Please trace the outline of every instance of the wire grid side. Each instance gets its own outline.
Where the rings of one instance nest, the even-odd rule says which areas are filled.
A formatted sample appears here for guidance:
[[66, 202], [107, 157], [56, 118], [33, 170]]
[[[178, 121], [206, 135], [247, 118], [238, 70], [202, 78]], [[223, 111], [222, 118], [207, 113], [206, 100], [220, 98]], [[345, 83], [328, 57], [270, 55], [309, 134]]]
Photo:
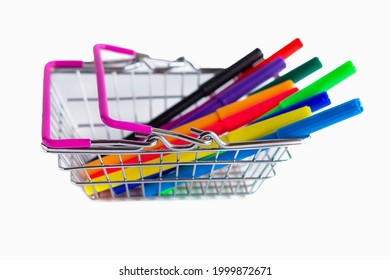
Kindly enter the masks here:
[[[71, 181], [82, 188], [90, 198], [122, 198], [220, 195], [230, 195], [251, 194], [257, 191], [264, 181], [275, 176], [275, 165], [291, 158], [287, 146], [252, 149], [253, 153], [243, 158], [237, 156], [246, 149], [230, 150], [214, 149], [215, 157], [206, 160], [197, 156], [193, 162], [181, 162], [180, 157], [184, 153], [170, 150], [160, 151], [149, 151], [143, 150], [135, 152], [125, 147], [120, 151], [103, 147], [99, 149], [86, 152], [75, 149], [57, 151], [59, 168], [71, 172]], [[144, 68], [140, 71], [135, 68], [125, 72], [114, 70], [106, 72], [109, 108], [113, 117], [124, 121], [145, 122], [159, 114], [196, 89], [202, 83], [210, 78], [219, 70], [202, 72], [198, 71], [180, 72], [180, 71], [156, 73]], [[66, 69], [68, 70], [53, 73], [51, 88], [51, 131], [53, 138], [59, 139], [68, 138], [87, 138], [99, 140], [121, 139], [130, 132], [110, 128], [103, 124], [100, 118], [97, 95], [96, 78], [93, 72], [89, 71]], [[117, 157], [115, 163], [107, 164], [104, 160], [106, 155]], [[164, 155], [174, 154], [176, 159], [171, 162], [163, 161]], [[155, 160], [151, 162], [142, 160], [143, 156], [154, 154]], [[232, 158], [224, 159], [223, 153], [235, 154]], [[90, 164], [91, 159], [96, 159], [95, 164]], [[203, 168], [208, 172], [198, 173]], [[130, 161], [125, 159], [129, 157], [134, 159]]]
[[[166, 110], [184, 97], [198, 88], [200, 84], [212, 77], [216, 73], [210, 72], [193, 71], [187, 72], [169, 72], [157, 73], [144, 71], [140, 72], [135, 69], [127, 72], [119, 72], [113, 71], [106, 74], [106, 81], [109, 111], [113, 118], [124, 121], [146, 123]], [[109, 128], [101, 121], [99, 111], [96, 77], [94, 73], [77, 70], [72, 71], [52, 73], [51, 94], [51, 134], [54, 139], [73, 138], [89, 138], [93, 140], [108, 139], [121, 139], [127, 136], [130, 132]], [[200, 104], [194, 104], [189, 110]]]
[[[200, 160], [193, 162], [162, 162], [145, 164], [141, 162], [130, 164], [123, 163], [116, 165], [101, 166], [99, 169], [101, 174], [98, 179], [88, 175], [91, 170], [90, 167], [81, 167], [70, 170], [72, 182], [83, 187], [91, 198], [112, 198], [158, 196], [207, 195], [251, 194], [257, 191], [263, 181], [276, 175], [275, 168], [276, 164], [292, 159], [287, 147], [272, 147], [270, 148], [252, 149], [253, 153], [248, 157], [235, 160], [219, 160], [218, 157], [208, 160]], [[244, 150], [230, 150], [230, 153], [238, 154]], [[216, 155], [226, 151], [218, 150]], [[152, 167], [153, 174], [149, 175]]]

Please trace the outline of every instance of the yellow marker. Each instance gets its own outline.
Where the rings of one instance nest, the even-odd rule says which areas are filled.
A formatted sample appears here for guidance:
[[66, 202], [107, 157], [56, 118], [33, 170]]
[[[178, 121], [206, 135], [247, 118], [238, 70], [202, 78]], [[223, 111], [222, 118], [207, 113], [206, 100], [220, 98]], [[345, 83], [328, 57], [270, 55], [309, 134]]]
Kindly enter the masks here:
[[[126, 179], [130, 181], [134, 180], [138, 180], [143, 177], [147, 177], [165, 170], [175, 168], [178, 161], [181, 163], [188, 162], [192, 162], [197, 159], [213, 154], [215, 152], [191, 152], [181, 152], [179, 155], [175, 154], [168, 154], [161, 159], [163, 163], [173, 164], [171, 165], [158, 166], [160, 163], [160, 159], [151, 160], [139, 166], [130, 167], [126, 167], [122, 173], [122, 170], [108, 174], [110, 184], [95, 184], [94, 187], [97, 192], [101, 192], [110, 189], [110, 185], [114, 187], [121, 185], [125, 179], [123, 173], [125, 173]], [[238, 142], [249, 141], [257, 139], [274, 132], [278, 129], [285, 126], [310, 116], [311, 112], [310, 107], [306, 106], [251, 125], [246, 127], [243, 127], [228, 133], [220, 139], [226, 142]], [[88, 195], [94, 194], [94, 188], [90, 185], [85, 186], [85, 190]], [[106, 176], [101, 176], [92, 180], [94, 182], [108, 182]], [[212, 145], [201, 147], [205, 149], [212, 148], [218, 148], [217, 144], [213, 143]]]
[[[192, 127], [204, 130], [209, 130], [214, 124], [254, 105], [274, 97], [281, 93], [282, 93], [293, 88], [294, 84], [290, 79], [267, 89], [259, 92], [244, 99], [219, 108], [216, 112], [210, 114], [186, 124], [171, 130], [173, 131], [185, 134], [190, 135], [190, 130]], [[117, 155], [110, 155], [102, 157], [103, 165], [120, 164], [121, 162]], [[122, 162], [125, 163], [133, 163], [137, 161], [137, 155], [131, 154], [133, 155], [122, 155]], [[88, 174], [92, 179], [102, 175], [104, 171], [100, 168], [88, 170]], [[86, 164], [86, 166], [97, 166], [101, 165], [100, 160], [98, 159]], [[163, 148], [164, 145], [159, 141], [158, 144], [152, 148], [144, 150], [157, 150]], [[173, 138], [167, 137], [167, 138], [173, 145], [179, 141]]]

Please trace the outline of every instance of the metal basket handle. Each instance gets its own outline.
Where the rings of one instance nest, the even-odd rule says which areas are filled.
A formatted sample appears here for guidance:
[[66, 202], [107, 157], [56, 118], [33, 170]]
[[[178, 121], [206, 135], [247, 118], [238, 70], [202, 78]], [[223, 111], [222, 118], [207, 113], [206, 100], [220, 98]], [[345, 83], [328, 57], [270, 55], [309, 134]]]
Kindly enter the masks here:
[[44, 72], [43, 95], [43, 102], [42, 125], [42, 143], [46, 146], [52, 148], [91, 148], [91, 140], [83, 138], [76, 139], [52, 139], [51, 134], [51, 114], [50, 110], [51, 102], [50, 96], [51, 80], [51, 74], [54, 68], [82, 68], [84, 63], [81, 61], [73, 60], [75, 61], [53, 61], [49, 62], [45, 65]]
[[145, 140], [147, 141], [125, 140], [92, 140], [87, 138], [55, 139], [51, 138], [51, 75], [54, 68], [83, 68], [85, 62], [76, 60], [69, 61], [53, 61], [49, 62], [45, 65], [44, 72], [43, 94], [42, 123], [42, 143], [46, 148], [57, 149], [92, 149], [97, 147], [101, 148], [110, 147], [124, 147], [130, 150], [140, 150], [146, 147], [152, 147], [156, 145], [157, 141], [151, 137]]
[[[135, 51], [128, 49], [111, 45], [103, 44], [96, 44], [93, 49], [94, 55], [95, 70], [97, 79], [98, 99], [100, 116], [104, 124], [110, 127], [123, 130], [132, 131], [139, 135], [143, 135], [150, 136], [152, 133], [157, 135], [168, 136], [184, 140], [192, 144], [203, 145], [207, 145], [211, 144], [211, 141], [206, 141], [203, 139], [196, 138], [185, 134], [163, 129], [158, 128], [143, 124], [116, 120], [110, 117], [108, 107], [108, 102], [105, 79], [105, 73], [104, 66], [101, 54], [101, 50], [106, 50], [136, 57], [138, 55]], [[140, 54], [141, 58], [145, 56], [144, 54]]]
[[142, 134], [149, 135], [152, 133], [152, 127], [147, 125], [137, 123], [120, 121], [121, 120], [116, 120], [110, 117], [108, 107], [107, 95], [105, 79], [105, 73], [104, 66], [101, 54], [101, 50], [107, 50], [111, 51], [132, 56], [136, 56], [136, 52], [132, 50], [110, 45], [102, 44], [96, 44], [93, 49], [94, 53], [94, 59], [97, 79], [97, 83], [99, 104], [99, 108], [101, 120], [108, 126], [119, 129], [124, 130], [137, 132]]

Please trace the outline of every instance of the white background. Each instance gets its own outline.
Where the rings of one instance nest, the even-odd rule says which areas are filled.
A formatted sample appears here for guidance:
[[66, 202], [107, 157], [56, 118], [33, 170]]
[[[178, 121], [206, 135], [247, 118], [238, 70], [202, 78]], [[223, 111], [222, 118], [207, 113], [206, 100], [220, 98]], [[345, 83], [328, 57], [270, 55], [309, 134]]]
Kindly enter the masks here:
[[[389, 194], [388, 108], [389, 100], [388, 83], [389, 21], [383, 1], [338, 1], [333, 3], [308, 1], [154, 1], [38, 1], [15, 1], [0, 4], [1, 44], [1, 132], [0, 260], [129, 260], [117, 262], [118, 267], [136, 260], [210, 260], [268, 260], [390, 260]], [[43, 153], [40, 142], [43, 66], [50, 60], [71, 59], [92, 60], [92, 46], [99, 42], [130, 48], [153, 56], [173, 59], [182, 55], [202, 67], [226, 67], [258, 46], [268, 56], [295, 38], [300, 38], [305, 46], [287, 61], [288, 71], [315, 56], [321, 59], [324, 67], [297, 86], [302, 87], [351, 59], [358, 69], [357, 73], [328, 92], [335, 105], [359, 96], [365, 109], [363, 114], [315, 134], [307, 144], [292, 150], [294, 159], [278, 167], [277, 176], [264, 184], [255, 195], [244, 198], [193, 200], [98, 202], [89, 200], [80, 189], [70, 183], [69, 174], [58, 170], [56, 155]], [[357, 275], [357, 265], [344, 273]], [[104, 264], [96, 262], [96, 277]], [[3, 271], [12, 271], [12, 267], [3, 262]], [[38, 266], [32, 265], [36, 274], [43, 273]], [[112, 276], [118, 271], [113, 265]]]

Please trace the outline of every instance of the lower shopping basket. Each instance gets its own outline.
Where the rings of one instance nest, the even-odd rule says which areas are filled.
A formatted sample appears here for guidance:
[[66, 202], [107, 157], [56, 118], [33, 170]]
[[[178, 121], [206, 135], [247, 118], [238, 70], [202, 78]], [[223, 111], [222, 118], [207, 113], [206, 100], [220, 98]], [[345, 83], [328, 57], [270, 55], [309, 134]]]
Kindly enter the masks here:
[[[233, 143], [225, 143], [214, 133], [193, 128], [191, 137], [184, 139], [180, 145], [173, 143], [174, 134], [170, 136], [152, 133], [146, 137], [132, 140], [122, 140], [131, 132], [106, 126], [100, 118], [96, 75], [93, 62], [69, 61], [54, 61], [46, 64], [45, 71], [42, 133], [43, 137], [42, 146], [45, 152], [58, 154], [58, 165], [61, 170], [70, 171], [71, 182], [81, 187], [91, 199], [106, 198], [166, 197], [180, 196], [233, 195], [251, 194], [257, 191], [264, 181], [274, 176], [276, 164], [291, 159], [289, 148], [302, 143], [303, 139], [270, 140]], [[112, 117], [138, 123], [146, 123], [195, 90], [198, 86], [222, 70], [218, 68], [198, 68], [183, 58], [172, 61], [153, 59], [147, 56], [138, 56], [133, 59], [118, 59], [104, 62], [108, 104]], [[189, 155], [193, 157], [191, 161], [181, 160]]]

